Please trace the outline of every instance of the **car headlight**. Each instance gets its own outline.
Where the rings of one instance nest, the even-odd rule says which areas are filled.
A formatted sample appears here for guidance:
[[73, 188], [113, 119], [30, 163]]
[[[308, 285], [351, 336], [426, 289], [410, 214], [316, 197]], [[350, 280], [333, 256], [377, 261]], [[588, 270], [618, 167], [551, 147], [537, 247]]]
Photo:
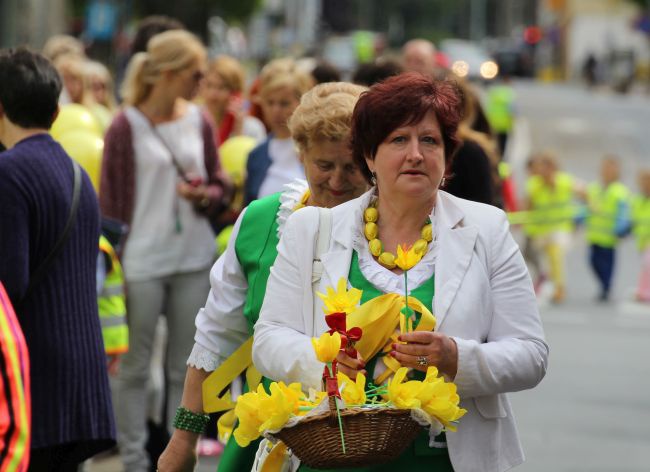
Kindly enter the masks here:
[[479, 72], [482, 78], [489, 80], [495, 78], [498, 74], [498, 65], [493, 61], [486, 61], [481, 64]]
[[457, 60], [452, 64], [451, 69], [455, 75], [456, 74], [459, 77], [465, 77], [468, 75], [469, 71], [469, 64], [466, 62], [462, 60]]

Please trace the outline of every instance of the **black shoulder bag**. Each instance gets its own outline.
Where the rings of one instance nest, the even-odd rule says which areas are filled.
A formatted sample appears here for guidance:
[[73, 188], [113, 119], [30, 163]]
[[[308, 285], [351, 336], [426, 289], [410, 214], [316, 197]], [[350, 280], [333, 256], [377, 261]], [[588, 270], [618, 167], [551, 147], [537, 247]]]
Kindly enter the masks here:
[[76, 161], [72, 161], [74, 177], [72, 200], [66, 223], [62, 233], [50, 252], [34, 272], [30, 278], [29, 283], [24, 295], [19, 304], [23, 305], [33, 291], [36, 286], [41, 282], [47, 271], [60, 253], [71, 234], [76, 218], [79, 205], [81, 186], [81, 170], [80, 166]]

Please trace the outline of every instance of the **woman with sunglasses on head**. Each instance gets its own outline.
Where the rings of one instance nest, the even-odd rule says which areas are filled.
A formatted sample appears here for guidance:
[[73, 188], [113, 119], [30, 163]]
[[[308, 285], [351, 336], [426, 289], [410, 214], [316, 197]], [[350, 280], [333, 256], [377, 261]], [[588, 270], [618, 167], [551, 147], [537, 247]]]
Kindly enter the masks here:
[[104, 216], [118, 220], [128, 225], [129, 232], [123, 245], [122, 261], [126, 286], [130, 336], [130, 351], [123, 356], [117, 381], [117, 404], [118, 440], [126, 471], [147, 471], [149, 466], [145, 451], [147, 402], [146, 391], [154, 335], [159, 314], [165, 314], [168, 328], [166, 363], [169, 411], [167, 417], [170, 426], [182, 394], [186, 360], [192, 348], [194, 329], [193, 320], [209, 289], [209, 273], [215, 250], [214, 236], [209, 219], [216, 216], [229, 198], [230, 189], [219, 167], [211, 122], [191, 100], [196, 94], [205, 69], [206, 53], [200, 41], [192, 34], [180, 29], [157, 34], [149, 41], [147, 51], [132, 56], [122, 92], [126, 107], [115, 118], [106, 135], [100, 190], [100, 204]]

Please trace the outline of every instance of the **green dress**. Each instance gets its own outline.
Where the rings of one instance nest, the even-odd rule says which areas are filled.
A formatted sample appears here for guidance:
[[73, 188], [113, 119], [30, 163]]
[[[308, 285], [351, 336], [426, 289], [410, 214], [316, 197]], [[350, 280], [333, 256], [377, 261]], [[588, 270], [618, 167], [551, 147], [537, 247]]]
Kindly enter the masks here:
[[[398, 459], [386, 464], [371, 467], [357, 468], [334, 469], [338, 472], [393, 472], [397, 470], [401, 470], [410, 472], [415, 471], [438, 472], [454, 472], [450, 461], [447, 448], [429, 448], [429, 437], [428, 430], [423, 428], [422, 432]], [[359, 268], [358, 261], [358, 255], [354, 251], [348, 278], [352, 287], [362, 290], [361, 304], [384, 294], [364, 277]], [[431, 310], [431, 303], [434, 293], [434, 275], [419, 287], [411, 291], [411, 296], [413, 296]], [[373, 372], [376, 363], [380, 356], [378, 355], [368, 361], [366, 367], [367, 372]], [[300, 465], [299, 472], [323, 471], [323, 469], [312, 469], [304, 465]], [[416, 370], [413, 377], [418, 380], [422, 380], [425, 374]], [[436, 442], [446, 442], [445, 434], [444, 432], [435, 438]], [[375, 386], [369, 374], [367, 388]]]

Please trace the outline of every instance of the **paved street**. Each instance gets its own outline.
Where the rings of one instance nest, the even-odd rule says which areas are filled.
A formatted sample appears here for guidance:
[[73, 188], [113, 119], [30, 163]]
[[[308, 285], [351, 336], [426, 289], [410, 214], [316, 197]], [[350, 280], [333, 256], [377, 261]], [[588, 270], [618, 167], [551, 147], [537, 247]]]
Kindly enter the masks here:
[[[563, 305], [554, 306], [542, 299], [541, 310], [551, 355], [548, 374], [539, 387], [531, 391], [511, 395], [527, 458], [527, 463], [517, 469], [523, 472], [632, 471], [650, 471], [647, 453], [650, 441], [650, 307], [631, 302], [638, 269], [637, 254], [632, 240], [625, 241], [619, 249], [613, 299], [608, 305], [595, 302], [596, 285], [587, 265], [587, 249], [579, 232], [569, 255], [568, 268], [568, 299]], [[562, 167], [587, 181], [596, 178], [600, 159], [605, 152], [616, 152], [623, 161], [623, 180], [636, 191], [635, 171], [640, 166], [650, 167], [650, 99], [642, 95], [621, 97], [609, 94], [593, 94], [573, 87], [518, 84], [520, 112], [529, 134], [518, 139], [518, 150], [549, 148], [557, 149]], [[514, 156], [516, 170], [521, 177], [525, 156]]]

